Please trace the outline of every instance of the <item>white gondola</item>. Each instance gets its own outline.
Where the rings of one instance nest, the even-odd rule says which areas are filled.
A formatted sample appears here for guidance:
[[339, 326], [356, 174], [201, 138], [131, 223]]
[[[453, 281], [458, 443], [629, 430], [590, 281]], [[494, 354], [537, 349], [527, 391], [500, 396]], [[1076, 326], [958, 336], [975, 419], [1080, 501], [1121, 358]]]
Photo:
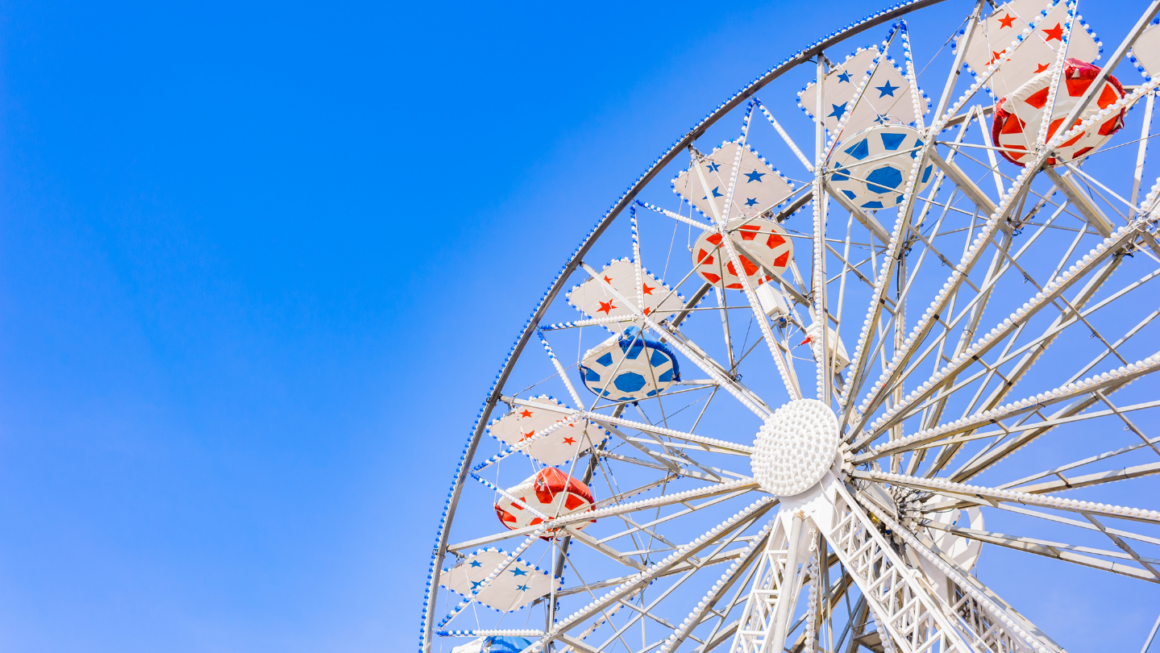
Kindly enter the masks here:
[[595, 394], [614, 401], [636, 401], [656, 396], [681, 379], [676, 354], [667, 346], [658, 341], [647, 338], [634, 326], [621, 334], [608, 339], [585, 354], [579, 367], [582, 381], [585, 387]]
[[[591, 510], [595, 502], [592, 492], [586, 484], [558, 469], [550, 467], [544, 469], [501, 494], [494, 507], [501, 522], [506, 527], [513, 530], [538, 525], [544, 522]], [[578, 522], [574, 527], [578, 529], [586, 527], [590, 522]], [[555, 533], [551, 533], [543, 539], [551, 539]]]
[[[760, 218], [730, 220], [727, 229], [750, 287], [755, 288], [785, 274], [793, 262], [793, 242], [785, 229], [772, 220]], [[701, 278], [722, 289], [742, 290], [744, 286], [721, 235], [715, 231], [706, 231], [699, 235], [691, 250], [694, 269]]]
[[[873, 210], [892, 208], [903, 202], [905, 186], [904, 182], [923, 143], [916, 129], [896, 124], [883, 124], [873, 126], [852, 136], [839, 145], [831, 157], [829, 183], [857, 207]], [[921, 171], [917, 190], [925, 189], [931, 179], [934, 164], [927, 164]]]
[[[1035, 157], [1042, 125], [1051, 109], [1050, 122], [1044, 135], [1050, 141], [1065, 118], [1098, 77], [1101, 68], [1068, 58], [1055, 95], [1054, 108], [1048, 107], [1053, 70], [1049, 70], [1034, 76], [1009, 96], [1002, 99], [996, 104], [992, 127], [992, 139], [1001, 148], [1001, 156], [1021, 167]], [[1124, 88], [1114, 76], [1109, 76], [1093, 94], [1094, 101], [1090, 102], [1081, 116], [1081, 120], [1097, 118], [1096, 122], [1061, 144], [1055, 151], [1056, 155], [1048, 158], [1047, 165], [1057, 165], [1082, 159], [1096, 151], [1124, 126], [1125, 107], [1100, 118], [1101, 113], [1113, 106], [1124, 97]]]

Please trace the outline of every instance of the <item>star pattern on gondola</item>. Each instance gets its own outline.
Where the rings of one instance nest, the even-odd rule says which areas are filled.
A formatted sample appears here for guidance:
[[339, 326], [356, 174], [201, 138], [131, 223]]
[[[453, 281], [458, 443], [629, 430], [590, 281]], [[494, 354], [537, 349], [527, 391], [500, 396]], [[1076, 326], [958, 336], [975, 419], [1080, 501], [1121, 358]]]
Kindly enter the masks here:
[[902, 87], [899, 86], [892, 86], [889, 80], [887, 80], [886, 84], [875, 88], [880, 92], [879, 98], [888, 96], [894, 97], [894, 92]]

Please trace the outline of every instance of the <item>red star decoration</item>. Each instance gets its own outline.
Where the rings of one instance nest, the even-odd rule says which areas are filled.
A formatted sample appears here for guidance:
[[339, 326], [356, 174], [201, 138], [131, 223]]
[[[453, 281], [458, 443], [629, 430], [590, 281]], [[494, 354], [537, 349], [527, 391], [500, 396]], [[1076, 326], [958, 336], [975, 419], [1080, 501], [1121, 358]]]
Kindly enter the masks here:
[[573, 445], [575, 442], [574, 438], [570, 437], [568, 437], [563, 440], [564, 443], [569, 445]]
[[607, 275], [603, 277], [603, 279], [606, 283], [611, 284], [612, 282], [612, 281]]
[[1041, 73], [1045, 71], [1049, 68], [1049, 64], [1038, 64], [1037, 67], [1036, 74]]
[[1014, 18], [1009, 14], [1005, 16], [998, 19], [1000, 24], [1000, 28], [1006, 28], [1011, 27], [1014, 20]]
[[646, 284], [642, 283], [643, 290], [643, 294], [647, 295], [651, 295], [653, 289], [654, 291], [655, 287], [651, 287]]
[[1063, 31], [1060, 22], [1055, 27], [1051, 29], [1043, 29], [1044, 33], [1047, 34], [1046, 41], [1055, 40], [1062, 42]]
[[988, 64], [994, 63], [996, 61], [1000, 59], [1004, 52], [1005, 51], [1001, 51], [997, 52], [993, 51], [992, 54], [993, 54], [992, 58], [988, 62]]
[[532, 416], [532, 415], [531, 411], [525, 409], [519, 413], [521, 417], [527, 418]]
[[617, 308], [613, 304], [611, 300], [608, 302], [598, 302], [600, 306], [597, 312], [604, 312], [608, 315], [610, 315], [610, 311]]
[[522, 435], [522, 436], [520, 440], [521, 442], [530, 438], [535, 434], [534, 430], [527, 433], [520, 434]]

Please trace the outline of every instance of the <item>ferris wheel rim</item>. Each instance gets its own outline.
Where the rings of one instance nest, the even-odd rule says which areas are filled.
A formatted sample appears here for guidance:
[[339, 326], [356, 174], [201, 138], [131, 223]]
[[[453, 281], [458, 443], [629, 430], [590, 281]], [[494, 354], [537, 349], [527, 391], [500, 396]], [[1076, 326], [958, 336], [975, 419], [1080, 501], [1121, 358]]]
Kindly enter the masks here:
[[875, 15], [871, 18], [819, 42], [770, 70], [720, 106], [657, 159], [633, 184], [589, 232], [544, 294], [520, 336], [512, 347], [478, 416], [475, 426], [461, 457], [459, 469], [440, 524], [440, 535], [432, 561], [424, 609], [425, 616], [421, 651], [429, 651], [434, 639], [434, 602], [431, 595], [438, 584], [434, 577], [442, 563], [460, 491], [464, 484], [468, 467], [494, 408], [500, 402], [503, 385], [549, 307], [556, 298], [591, 247], [599, 240], [610, 225], [656, 177], [659, 172], [670, 163], [690, 144], [700, 138], [709, 127], [730, 113], [762, 88], [785, 72], [805, 63], [819, 52], [857, 33], [916, 10], [939, 3], [943, 0], [919, 0]]
[[460, 457], [459, 467], [441, 518], [424, 594], [420, 653], [430, 653], [433, 640], [435, 604], [433, 590], [437, 586], [435, 575], [442, 564], [460, 492], [466, 479], [468, 468], [491, 414], [499, 400], [503, 385], [547, 308], [563, 288], [583, 257], [608, 227], [652, 180], [687, 147], [694, 142], [709, 128], [763, 88], [789, 70], [806, 63], [822, 51], [851, 37], [912, 12], [942, 3], [947, 0], [910, 0], [876, 12], [810, 45], [768, 70], [717, 107], [655, 160], [629, 187], [589, 232], [570, 256], [546, 292], [542, 296], [515, 343], [509, 351], [476, 418], [476, 422]]

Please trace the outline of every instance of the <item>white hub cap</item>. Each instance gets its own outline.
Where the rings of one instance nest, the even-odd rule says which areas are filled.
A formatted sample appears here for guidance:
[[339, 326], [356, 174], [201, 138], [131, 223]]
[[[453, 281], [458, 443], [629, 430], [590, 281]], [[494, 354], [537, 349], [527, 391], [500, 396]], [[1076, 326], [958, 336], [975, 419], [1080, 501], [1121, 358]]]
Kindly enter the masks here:
[[781, 407], [766, 420], [756, 436], [754, 453], [751, 458], [751, 467], [755, 479], [767, 492], [783, 497], [800, 494], [818, 483], [834, 462], [839, 442], [838, 424], [835, 415], [823, 402], [813, 399], [803, 399], [793, 401]]

